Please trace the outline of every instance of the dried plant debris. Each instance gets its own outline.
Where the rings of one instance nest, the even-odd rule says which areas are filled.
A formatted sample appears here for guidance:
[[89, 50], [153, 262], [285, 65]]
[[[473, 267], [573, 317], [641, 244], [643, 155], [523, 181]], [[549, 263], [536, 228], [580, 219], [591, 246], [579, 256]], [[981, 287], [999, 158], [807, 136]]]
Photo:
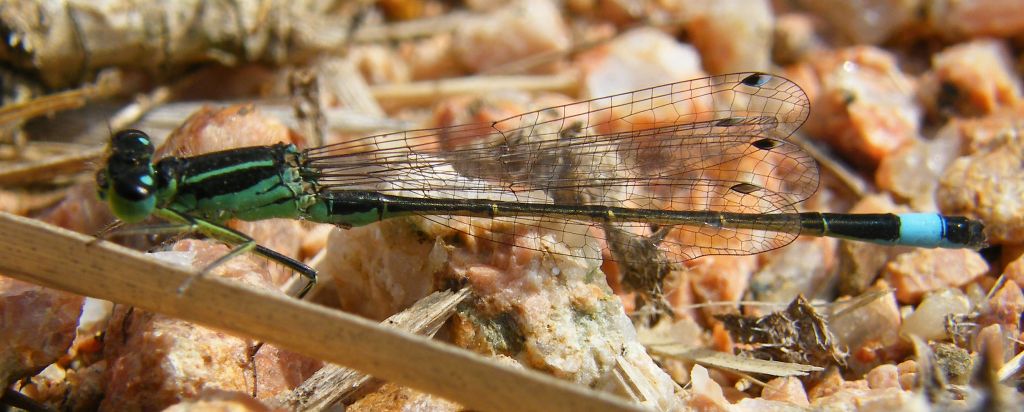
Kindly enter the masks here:
[[998, 371], [998, 378], [1000, 382], [1004, 382], [1019, 374], [1024, 364], [1024, 352], [1021, 352], [1005, 363]]
[[665, 279], [672, 273], [672, 265], [658, 248], [658, 244], [668, 233], [668, 226], [657, 230], [650, 236], [634, 235], [610, 224], [605, 224], [604, 229], [607, 235], [608, 247], [618, 266], [621, 276], [621, 281], [626, 291], [636, 292], [633, 319], [637, 324], [647, 326], [657, 324], [664, 314], [675, 319], [675, 312], [664, 296]]
[[999, 377], [999, 365], [1003, 364], [1002, 351], [998, 344], [989, 344], [983, 343], [977, 354], [976, 363], [967, 351], [950, 344], [941, 343], [929, 345], [913, 335], [910, 339], [915, 351], [917, 360], [917, 369], [913, 384], [913, 389], [925, 395], [933, 407], [939, 410], [972, 411], [1019, 411], [1019, 397], [1015, 395], [1013, 389], [1001, 383]]
[[648, 346], [648, 350], [654, 355], [690, 361], [704, 366], [733, 371], [738, 373], [765, 375], [777, 377], [805, 376], [812, 372], [822, 372], [824, 368], [803, 364], [757, 359], [752, 359], [707, 349], [682, 348], [678, 346], [653, 344]]
[[845, 366], [847, 354], [836, 346], [835, 339], [828, 326], [826, 319], [819, 315], [803, 296], [799, 296], [783, 311], [776, 312], [760, 317], [752, 317], [728, 314], [716, 315], [739, 345], [747, 347], [743, 352], [753, 358], [805, 364], [825, 367], [832, 365]]
[[971, 376], [973, 361], [968, 351], [955, 345], [946, 343], [935, 343], [931, 348], [934, 354], [936, 366], [943, 374], [949, 383], [955, 385], [963, 385], [968, 383]]

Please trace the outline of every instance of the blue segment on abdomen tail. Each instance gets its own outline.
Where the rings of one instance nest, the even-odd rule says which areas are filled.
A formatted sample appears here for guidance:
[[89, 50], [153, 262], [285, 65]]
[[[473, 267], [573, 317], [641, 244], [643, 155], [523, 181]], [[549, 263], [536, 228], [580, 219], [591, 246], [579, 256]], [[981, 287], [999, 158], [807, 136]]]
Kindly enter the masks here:
[[947, 236], [947, 225], [946, 218], [941, 215], [933, 213], [907, 213], [903, 214], [898, 214], [900, 221], [899, 239], [895, 242], [901, 245], [927, 247], [949, 247], [958, 246], [950, 242]]

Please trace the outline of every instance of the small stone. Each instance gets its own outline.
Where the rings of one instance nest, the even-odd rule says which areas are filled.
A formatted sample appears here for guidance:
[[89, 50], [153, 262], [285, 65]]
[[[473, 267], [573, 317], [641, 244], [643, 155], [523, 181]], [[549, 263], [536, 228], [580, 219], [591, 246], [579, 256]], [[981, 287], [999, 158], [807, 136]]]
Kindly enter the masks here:
[[926, 341], [935, 340], [942, 340], [948, 338], [946, 328], [946, 321], [949, 316], [964, 315], [970, 311], [970, 302], [964, 294], [956, 289], [945, 289], [926, 295], [920, 305], [918, 305], [915, 311], [905, 318], [900, 328], [900, 334], [905, 335], [915, 335]]
[[863, 168], [874, 168], [882, 159], [899, 148], [920, 138], [919, 125], [922, 111], [917, 102], [911, 79], [900, 70], [894, 55], [881, 49], [863, 46], [859, 46], [816, 54], [812, 61], [821, 83], [814, 106], [805, 128], [808, 134], [820, 137], [828, 142], [848, 160]]
[[1017, 106], [1021, 100], [1022, 86], [1009, 51], [1004, 43], [998, 40], [988, 39], [959, 44], [948, 48], [932, 56], [932, 70], [924, 76], [921, 87], [921, 93], [930, 107], [944, 114], [955, 114], [959, 116], [978, 116], [991, 113], [1001, 108]]
[[84, 300], [84, 297], [27, 283], [0, 275], [0, 383], [6, 388], [12, 383], [55, 362], [68, 351], [76, 335], [76, 329]]
[[701, 68], [701, 59], [694, 47], [680, 42], [663, 32], [653, 28], [638, 28], [623, 33], [607, 44], [581, 54], [576, 60], [576, 64], [582, 68], [584, 73], [582, 95], [587, 97], [596, 98], [699, 77], [706, 75]]
[[884, 364], [876, 367], [867, 373], [866, 377], [869, 387], [873, 389], [888, 388], [900, 388], [899, 377], [899, 371], [897, 366], [892, 364]]
[[1021, 34], [1024, 30], [1024, 3], [1015, 1], [995, 0], [972, 0], [933, 3], [942, 7], [924, 7], [926, 14], [925, 18], [928, 24], [935, 33], [955, 38], [996, 37], [1010, 37]]
[[944, 288], [964, 286], [989, 271], [988, 263], [975, 251], [960, 249], [918, 249], [911, 252], [900, 255], [886, 266], [883, 273], [884, 278], [896, 288], [896, 297], [902, 303], [914, 303], [929, 292]]
[[968, 385], [972, 371], [973, 363], [970, 353], [963, 349], [948, 343], [936, 343], [932, 347], [937, 365], [945, 374], [948, 382], [955, 385]]
[[802, 382], [797, 377], [781, 377], [769, 381], [762, 390], [762, 399], [780, 401], [800, 406], [809, 406], [808, 398]]
[[994, 323], [999, 324], [1012, 333], [1019, 331], [1019, 323], [1024, 312], [1024, 294], [1021, 289], [1015, 281], [1011, 279], [1006, 279], [1005, 283], [992, 296], [988, 301], [987, 311], [983, 313], [979, 320], [979, 324], [986, 325]]
[[[455, 53], [462, 65], [469, 68], [473, 72], [480, 72], [522, 59], [543, 54], [564, 51], [570, 47], [569, 33], [559, 9], [549, 0], [524, 0], [510, 3], [480, 18], [468, 21], [456, 30], [453, 45]], [[551, 72], [557, 65], [551, 64], [533, 68], [532, 72]]]
[[425, 411], [452, 412], [466, 410], [462, 406], [439, 397], [425, 393], [393, 383], [388, 382], [383, 384], [380, 388], [366, 395], [344, 409], [348, 412], [377, 411], [412, 411], [416, 410]]
[[803, 0], [798, 2], [829, 23], [830, 27], [841, 33], [846, 38], [853, 43], [878, 44], [885, 41], [915, 19], [921, 6], [915, 1], [896, 1], [882, 0], [827, 2], [811, 0]]
[[699, 50], [706, 67], [711, 73], [719, 74], [743, 71], [764, 71], [769, 68], [771, 51], [772, 31], [775, 23], [770, 0], [720, 0], [709, 2], [690, 2], [691, 7], [687, 8], [688, 19], [687, 30]]
[[1021, 161], [1024, 156], [1024, 140], [1020, 136], [1021, 128], [1007, 123], [1008, 128], [1002, 138], [986, 148], [968, 156], [959, 158], [948, 168], [940, 181], [937, 196], [940, 210], [948, 214], [973, 216], [986, 224], [986, 234], [990, 244], [1015, 243], [1024, 243], [1024, 180], [1020, 179], [1024, 172], [1024, 165]]

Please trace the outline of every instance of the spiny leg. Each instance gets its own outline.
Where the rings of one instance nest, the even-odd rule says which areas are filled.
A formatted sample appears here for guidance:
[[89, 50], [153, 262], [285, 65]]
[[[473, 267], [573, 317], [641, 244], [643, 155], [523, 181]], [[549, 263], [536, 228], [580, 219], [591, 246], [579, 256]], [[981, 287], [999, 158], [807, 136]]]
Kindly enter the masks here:
[[95, 235], [96, 238], [89, 242], [90, 246], [100, 241], [115, 237], [121, 237], [137, 235], [163, 235], [167, 234], [182, 235], [198, 231], [197, 226], [186, 224], [172, 223], [160, 224], [124, 226], [120, 221], [116, 221], [115, 223], [107, 226], [115, 228], [111, 229], [104, 229]]
[[94, 244], [107, 239], [116, 231], [120, 228], [124, 226], [124, 222], [118, 219], [115, 219], [106, 225], [93, 235], [95, 238], [91, 240], [86, 244], [90, 246]]
[[253, 252], [266, 258], [277, 262], [306, 278], [306, 284], [295, 297], [301, 300], [317, 284], [317, 272], [312, 268], [305, 264], [259, 244], [255, 244]]
[[185, 234], [194, 232], [198, 230], [197, 226], [193, 222], [187, 223], [171, 223], [125, 226], [125, 222], [116, 218], [94, 234], [94, 239], [87, 242], [87, 246], [91, 246], [99, 242], [115, 237], [122, 237], [136, 235], [179, 234]]
[[[315, 270], [305, 264], [266, 247], [260, 245], [253, 239], [247, 235], [235, 230], [215, 223], [185, 215], [169, 209], [158, 209], [155, 214], [166, 220], [174, 222], [180, 222], [209, 237], [234, 246], [228, 253], [218, 258], [203, 268], [196, 277], [203, 276], [225, 262], [245, 252], [252, 252], [283, 265], [298, 273], [307, 279], [307, 284], [296, 296], [301, 299], [315, 286], [317, 279], [317, 274]], [[179, 293], [184, 293], [196, 278], [192, 276], [179, 289]]]

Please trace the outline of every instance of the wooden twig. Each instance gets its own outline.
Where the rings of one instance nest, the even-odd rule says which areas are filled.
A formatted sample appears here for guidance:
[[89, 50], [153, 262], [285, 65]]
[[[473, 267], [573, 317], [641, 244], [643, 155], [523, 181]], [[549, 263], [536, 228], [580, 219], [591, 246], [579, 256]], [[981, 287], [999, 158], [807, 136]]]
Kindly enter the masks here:
[[89, 100], [107, 97], [121, 91], [121, 81], [119, 73], [115, 71], [109, 71], [101, 74], [95, 83], [85, 85], [79, 88], [38, 97], [28, 101], [0, 106], [0, 127], [10, 127], [15, 124], [19, 124], [36, 117], [53, 114], [61, 111], [79, 108], [85, 105]]
[[[105, 154], [106, 146], [100, 146], [46, 157], [41, 160], [0, 167], [0, 184], [21, 185], [32, 183], [48, 182], [59, 176], [69, 175], [87, 170]], [[90, 128], [86, 135], [90, 136], [99, 135], [109, 136], [112, 131], [127, 127], [136, 121], [147, 112], [155, 107], [167, 101], [173, 93], [170, 87], [161, 86], [148, 93], [138, 95], [134, 102], [121, 109], [105, 124]]]
[[[256, 108], [268, 116], [279, 120], [287, 126], [297, 130], [300, 126], [289, 103], [280, 99], [266, 99], [262, 100], [248, 100], [171, 102], [155, 108], [135, 126], [146, 131], [154, 137], [160, 135], [153, 130], [162, 130], [168, 133], [179, 126], [182, 120], [205, 106], [225, 107], [237, 104], [250, 103], [254, 104]], [[345, 108], [333, 108], [327, 107], [324, 111], [327, 129], [333, 133], [368, 133], [381, 130], [401, 130], [415, 127], [413, 123], [397, 119], [370, 116]]]
[[468, 20], [479, 18], [478, 14], [467, 12], [459, 12], [455, 11], [436, 17], [419, 19], [377, 26], [359, 27], [353, 34], [353, 43], [383, 43], [428, 36], [453, 31], [461, 25], [465, 25]]
[[105, 151], [105, 147], [98, 147], [51, 157], [38, 161], [26, 163], [21, 163], [5, 167], [0, 167], [0, 185], [13, 185], [52, 181], [55, 177], [77, 173], [90, 168], [92, 163], [101, 157]]
[[376, 85], [371, 88], [373, 95], [382, 105], [403, 107], [430, 104], [440, 98], [458, 95], [477, 95], [502, 90], [518, 90], [526, 92], [534, 92], [541, 91], [558, 92], [574, 95], [579, 87], [579, 76], [573, 73], [568, 74], [524, 76], [476, 76], [401, 84]]
[[749, 373], [780, 377], [795, 376], [805, 376], [810, 372], [819, 372], [825, 369], [820, 367], [796, 363], [749, 358], [702, 348], [686, 348], [679, 345], [670, 344], [666, 345], [649, 344], [645, 343], [649, 353], [656, 356], [686, 360], [709, 367], [743, 373]]
[[829, 155], [810, 142], [800, 134], [795, 134], [789, 139], [818, 162], [821, 168], [833, 174], [842, 185], [846, 188], [858, 199], [866, 196], [870, 189], [868, 183], [862, 178], [834, 159]]
[[153, 2], [144, 7], [112, 7], [85, 2], [59, 2], [42, 7], [34, 0], [5, 0], [0, 11], [0, 27], [5, 34], [4, 48], [0, 50], [0, 61], [12, 66], [36, 71], [43, 82], [51, 87], [62, 87], [74, 83], [92, 71], [108, 67], [146, 70], [161, 74], [172, 73], [200, 63], [218, 63], [232, 66], [244, 62], [296, 63], [309, 60], [312, 56], [341, 53], [352, 42], [378, 42], [424, 36], [453, 30], [473, 15], [469, 13], [449, 13], [442, 16], [380, 27], [360, 27], [350, 34], [355, 7], [337, 11], [330, 10], [324, 2], [244, 0], [228, 2]]
[[196, 278], [185, 295], [178, 295], [177, 288], [195, 272], [145, 257], [142, 253], [107, 242], [89, 244], [93, 238], [30, 219], [0, 212], [0, 273], [28, 282], [137, 307], [215, 328], [240, 336], [269, 343], [309, 356], [352, 367], [380, 378], [443, 397], [474, 409], [504, 411], [537, 410], [611, 411], [640, 410], [637, 406], [607, 394], [595, 392], [539, 373], [511, 368], [467, 351], [381, 325], [356, 316], [210, 276]]
[[[317, 410], [325, 410], [343, 400], [374, 378], [354, 370], [335, 365], [326, 365], [295, 389], [276, 398], [280, 405], [290, 410], [310, 411]], [[465, 288], [459, 291], [438, 291], [422, 299], [411, 307], [386, 319], [383, 323], [386, 326], [426, 336], [433, 336], [454, 312], [457, 305], [470, 295], [469, 289]]]

